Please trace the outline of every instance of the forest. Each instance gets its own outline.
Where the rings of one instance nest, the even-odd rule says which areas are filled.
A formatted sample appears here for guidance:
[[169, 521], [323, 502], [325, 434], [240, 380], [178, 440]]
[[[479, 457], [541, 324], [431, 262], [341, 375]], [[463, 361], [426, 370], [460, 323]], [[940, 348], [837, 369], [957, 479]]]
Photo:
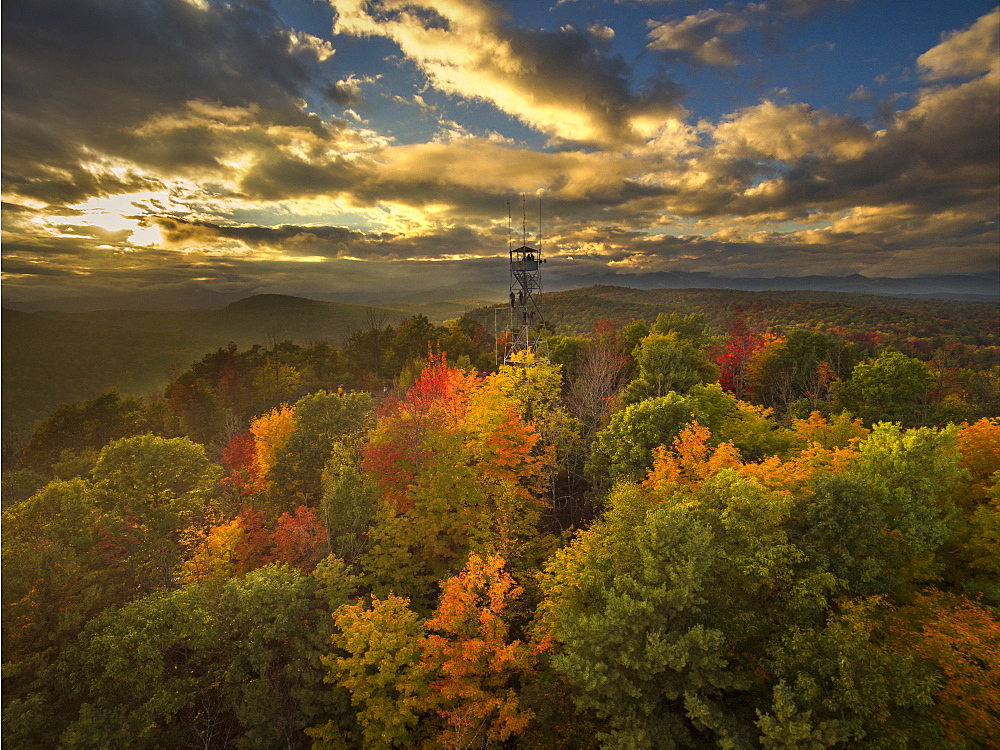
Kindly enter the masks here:
[[852, 296], [694, 292], [632, 295], [629, 289], [595, 288], [546, 296], [552, 322], [543, 351], [497, 362], [492, 309], [477, 310], [444, 325], [417, 314], [396, 324], [372, 320], [336, 344], [279, 342], [218, 348], [174, 375], [162, 394], [144, 399], [113, 391], [55, 408], [5, 462], [3, 482], [3, 741], [11, 747], [616, 748], [995, 747], [1000, 727], [1000, 332], [995, 306]]

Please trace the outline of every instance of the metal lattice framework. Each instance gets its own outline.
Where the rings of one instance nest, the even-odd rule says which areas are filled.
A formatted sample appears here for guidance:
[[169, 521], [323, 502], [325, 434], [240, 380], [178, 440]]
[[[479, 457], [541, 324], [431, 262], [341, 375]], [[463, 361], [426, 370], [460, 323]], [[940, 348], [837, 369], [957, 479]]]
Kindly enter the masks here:
[[539, 330], [543, 322], [542, 314], [538, 304], [538, 295], [541, 289], [540, 282], [540, 262], [537, 249], [525, 245], [510, 251], [510, 291], [509, 298], [510, 320], [509, 325], [510, 337], [505, 345], [504, 363], [509, 365], [513, 354], [527, 350], [539, 353]]
[[532, 351], [536, 356], [547, 357], [547, 342], [541, 340], [541, 331], [544, 321], [538, 298], [541, 292], [541, 265], [546, 262], [541, 256], [541, 208], [539, 205], [539, 241], [537, 249], [524, 244], [517, 248], [509, 247], [510, 282], [509, 291], [509, 308], [510, 312], [509, 337], [505, 344], [504, 364], [519, 364], [511, 358], [516, 354], [526, 351]]

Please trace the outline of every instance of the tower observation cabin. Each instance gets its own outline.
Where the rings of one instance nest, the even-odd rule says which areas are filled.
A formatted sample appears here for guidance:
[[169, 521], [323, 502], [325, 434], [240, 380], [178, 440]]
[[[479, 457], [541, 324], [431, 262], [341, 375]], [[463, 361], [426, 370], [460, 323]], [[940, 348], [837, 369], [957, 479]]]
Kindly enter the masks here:
[[541, 205], [539, 201], [539, 230], [537, 247], [532, 247], [527, 244], [523, 219], [521, 243], [520, 247], [514, 247], [510, 235], [510, 214], [509, 219], [509, 264], [510, 274], [509, 297], [509, 331], [504, 350], [504, 364], [521, 364], [511, 360], [514, 355], [529, 350], [539, 357], [548, 357], [547, 342], [541, 340], [541, 332], [544, 322], [538, 298], [541, 292], [541, 265], [547, 262], [542, 258], [541, 245]]

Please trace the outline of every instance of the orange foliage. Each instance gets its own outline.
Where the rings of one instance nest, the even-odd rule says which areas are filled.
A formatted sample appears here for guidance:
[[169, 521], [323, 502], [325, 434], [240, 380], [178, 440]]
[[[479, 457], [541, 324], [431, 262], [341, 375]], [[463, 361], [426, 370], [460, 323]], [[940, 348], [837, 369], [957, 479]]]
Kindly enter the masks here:
[[319, 560], [328, 552], [326, 531], [315, 509], [300, 505], [292, 514], [283, 513], [279, 519], [272, 535], [273, 546], [270, 559], [275, 562], [282, 562], [306, 572], [310, 572]]
[[472, 553], [465, 571], [444, 582], [441, 602], [426, 627], [432, 631], [424, 642], [424, 661], [438, 676], [430, 686], [442, 704], [437, 713], [446, 720], [446, 727], [437, 744], [448, 747], [462, 747], [483, 744], [482, 734], [490, 741], [501, 742], [523, 731], [533, 717], [532, 711], [520, 707], [517, 691], [510, 685], [511, 679], [534, 668], [535, 651], [519, 640], [510, 640], [506, 618], [508, 606], [524, 592], [504, 570], [505, 560], [496, 556], [482, 556]]
[[656, 449], [653, 466], [648, 475], [647, 485], [658, 490], [664, 489], [667, 485], [697, 485], [725, 468], [735, 468], [744, 466], [739, 452], [729, 441], [713, 449], [708, 443], [710, 433], [709, 429], [694, 422], [683, 428], [673, 442], [672, 449], [668, 451], [663, 445]]
[[390, 400], [383, 405], [378, 424], [366, 446], [361, 467], [375, 478], [384, 498], [397, 513], [405, 513], [414, 506], [410, 491], [422, 469], [446, 454], [448, 459], [464, 465], [474, 465], [480, 478], [511, 482], [522, 489], [524, 498], [542, 487], [548, 467], [554, 462], [551, 449], [541, 447], [538, 432], [511, 408], [490, 399], [474, 398], [484, 386], [474, 375], [448, 365], [443, 354], [438, 357], [432, 356], [420, 377], [402, 400]]
[[443, 353], [440, 357], [431, 355], [421, 375], [402, 399], [386, 399], [381, 406], [378, 424], [366, 447], [362, 462], [363, 469], [375, 478], [385, 498], [399, 514], [413, 507], [407, 492], [421, 470], [435, 454], [432, 437], [457, 433], [463, 422], [469, 405], [469, 394], [476, 385], [476, 376], [448, 366]]
[[992, 484], [991, 476], [1000, 470], [1000, 418], [988, 419], [984, 418], [972, 424], [964, 423], [958, 437], [958, 450], [963, 455], [959, 465], [969, 471], [976, 494], [982, 495], [987, 487]]
[[242, 540], [243, 530], [238, 518], [226, 523], [217, 525], [197, 535], [193, 541], [194, 553], [189, 559], [181, 564], [179, 578], [182, 583], [187, 583], [225, 580], [232, 577], [236, 571], [236, 551]]
[[222, 453], [222, 462], [227, 470], [227, 475], [222, 479], [222, 483], [235, 487], [243, 494], [253, 494], [263, 489], [263, 481], [258, 464], [255, 437], [251, 432], [247, 431], [234, 436]]
[[315, 510], [301, 505], [292, 513], [284, 513], [277, 521], [273, 530], [269, 530], [267, 520], [263, 512], [255, 508], [244, 508], [236, 518], [194, 534], [187, 544], [192, 550], [191, 557], [181, 564], [178, 574], [183, 583], [226, 579], [249, 572], [273, 562], [284, 563], [308, 573], [328, 551], [326, 531]]
[[853, 447], [828, 449], [814, 442], [800, 453], [787, 460], [773, 455], [757, 463], [743, 461], [738, 450], [729, 441], [714, 448], [709, 443], [710, 431], [697, 423], [691, 423], [681, 431], [668, 450], [664, 445], [656, 449], [653, 466], [648, 475], [645, 485], [655, 490], [662, 490], [670, 486], [697, 486], [724, 469], [731, 468], [742, 476], [753, 479], [766, 488], [788, 494], [797, 494], [807, 490], [819, 471], [842, 473], [859, 454]]
[[894, 647], [932, 665], [941, 675], [940, 688], [936, 691], [932, 715], [941, 726], [946, 738], [962, 746], [991, 747], [1000, 735], [1000, 623], [995, 614], [961, 596], [934, 592], [917, 596], [913, 604], [898, 611], [890, 626], [892, 642]]
[[794, 431], [800, 435], [809, 443], [817, 443], [825, 448], [846, 447], [854, 446], [864, 438], [870, 431], [864, 426], [863, 421], [859, 418], [852, 420], [847, 413], [843, 413], [834, 418], [833, 422], [829, 421], [817, 411], [813, 411], [807, 419], [793, 419], [792, 423]]
[[245, 573], [263, 566], [268, 563], [268, 553], [271, 543], [271, 537], [267, 527], [267, 518], [262, 510], [254, 507], [244, 507], [240, 512], [237, 518], [242, 530], [241, 538], [235, 549], [236, 569], [238, 573]]

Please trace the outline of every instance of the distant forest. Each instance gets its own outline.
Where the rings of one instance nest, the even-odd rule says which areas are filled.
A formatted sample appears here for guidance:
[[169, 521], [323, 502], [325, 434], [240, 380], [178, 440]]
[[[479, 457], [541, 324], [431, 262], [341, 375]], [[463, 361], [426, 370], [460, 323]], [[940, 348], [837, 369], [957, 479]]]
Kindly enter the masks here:
[[[31, 430], [6, 435], [3, 481], [3, 742], [13, 747], [614, 748], [995, 747], [1000, 721], [1000, 321], [996, 305], [822, 293], [593, 288], [544, 295], [547, 358], [528, 353], [505, 365], [497, 357], [506, 308], [483, 307], [441, 325], [420, 313], [396, 319], [368, 311], [337, 336], [243, 341], [212, 347], [150, 395], [110, 390], [57, 400]], [[21, 358], [3, 405], [42, 390], [72, 395], [73, 362], [47, 352]], [[128, 340], [148, 363], [162, 368], [160, 344], [182, 350], [206, 331], [193, 324], [175, 339], [136, 318]], [[52, 337], [34, 342], [40, 350], [97, 325], [113, 341], [113, 314], [103, 319], [40, 317]], [[334, 307], [273, 297], [264, 303], [290, 327], [298, 315], [333, 327]], [[107, 364], [130, 384], [143, 365], [131, 353]], [[251, 299], [225, 315], [255, 314]]]

